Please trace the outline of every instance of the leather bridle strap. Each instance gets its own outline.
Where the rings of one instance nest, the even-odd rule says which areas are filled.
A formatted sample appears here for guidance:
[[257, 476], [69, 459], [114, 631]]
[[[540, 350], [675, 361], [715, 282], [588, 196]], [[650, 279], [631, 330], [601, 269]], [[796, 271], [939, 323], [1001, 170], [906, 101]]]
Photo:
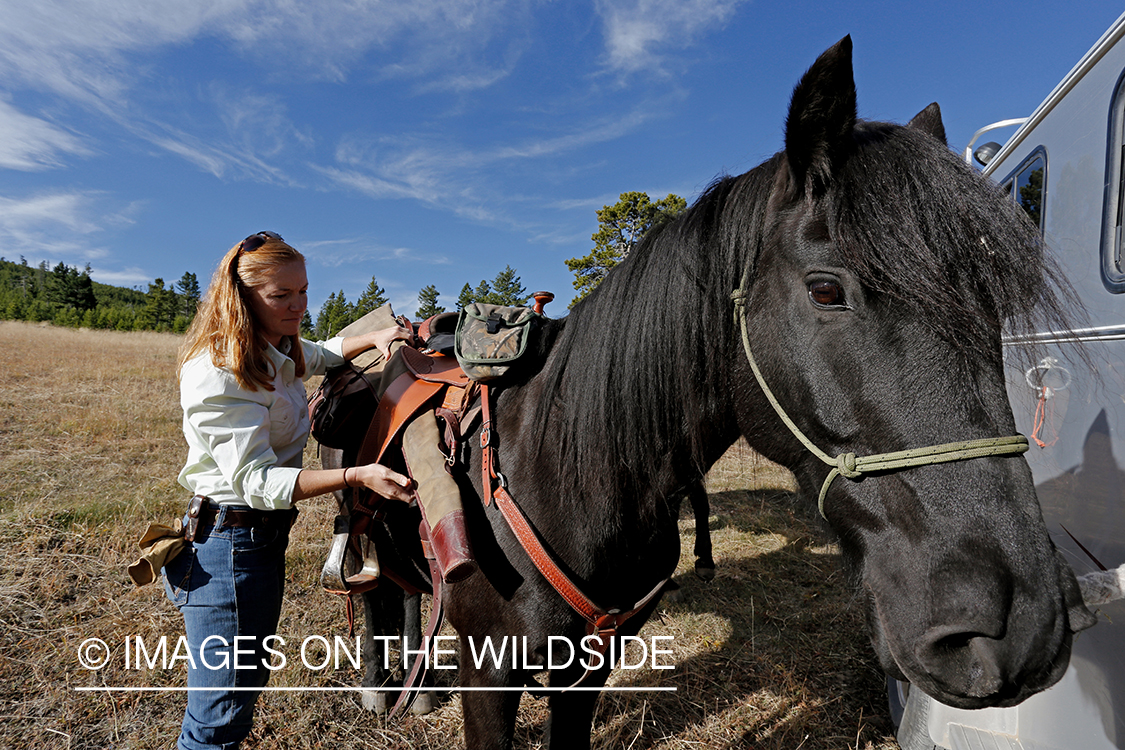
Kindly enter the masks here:
[[868, 473], [900, 471], [907, 468], [993, 456], [1016, 456], [1029, 450], [1028, 439], [1021, 434], [956, 442], [908, 450], [863, 456], [847, 453], [832, 457], [815, 445], [798, 427], [785, 411], [766, 383], [751, 351], [748, 333], [746, 307], [748, 296], [749, 271], [742, 279], [741, 287], [732, 294], [734, 313], [740, 327], [744, 350], [756, 380], [767, 399], [791, 433], [817, 458], [832, 468], [822, 485], [818, 499], [818, 510], [825, 519], [824, 503], [829, 487], [838, 475], [856, 482]]
[[[574, 611], [587, 621], [587, 636], [583, 640], [594, 638], [597, 651], [603, 658], [610, 641], [625, 622], [642, 610], [661, 592], [669, 579], [663, 579], [628, 611], [602, 608], [585, 595], [558, 565], [539, 539], [526, 516], [507, 490], [508, 479], [496, 469], [496, 452], [492, 437], [492, 424], [490, 408], [490, 388], [482, 383], [481, 390], [483, 417], [480, 439], [482, 454], [482, 487], [486, 507], [494, 500], [513, 533], [538, 570]], [[569, 687], [575, 687], [598, 669], [588, 664], [586, 673]]]

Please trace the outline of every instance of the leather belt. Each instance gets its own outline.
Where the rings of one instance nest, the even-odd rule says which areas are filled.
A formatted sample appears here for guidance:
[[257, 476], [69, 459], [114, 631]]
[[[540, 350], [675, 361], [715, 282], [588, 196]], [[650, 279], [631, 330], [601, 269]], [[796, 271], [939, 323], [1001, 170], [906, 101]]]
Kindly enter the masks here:
[[[299, 512], [296, 508], [268, 511], [246, 507], [241, 507], [213, 505], [196, 495], [189, 507], [189, 518], [197, 517], [197, 524], [189, 524], [198, 528], [209, 528], [216, 525], [215, 522], [221, 509], [225, 507], [225, 513], [220, 528], [261, 528], [282, 526], [291, 527]], [[196, 504], [196, 498], [204, 501], [198, 503], [198, 511], [191, 506]]]

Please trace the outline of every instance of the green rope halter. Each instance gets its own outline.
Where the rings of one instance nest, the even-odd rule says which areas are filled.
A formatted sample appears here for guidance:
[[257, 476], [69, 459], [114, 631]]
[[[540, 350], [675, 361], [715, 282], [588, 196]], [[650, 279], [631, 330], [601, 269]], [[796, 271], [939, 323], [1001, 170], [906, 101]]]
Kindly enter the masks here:
[[813, 455], [832, 468], [822, 485], [818, 499], [818, 509], [825, 520], [824, 502], [828, 489], [836, 477], [841, 475], [856, 482], [868, 473], [897, 471], [914, 467], [993, 456], [1012, 456], [1022, 454], [1029, 449], [1027, 437], [1019, 435], [963, 441], [908, 450], [857, 457], [854, 453], [841, 454], [833, 458], [816, 446], [797, 426], [787, 414], [767, 385], [752, 354], [748, 335], [745, 308], [748, 296], [746, 290], [749, 275], [743, 277], [742, 286], [732, 294], [735, 315], [739, 322], [744, 350], [755, 377], [768, 401], [791, 432]]

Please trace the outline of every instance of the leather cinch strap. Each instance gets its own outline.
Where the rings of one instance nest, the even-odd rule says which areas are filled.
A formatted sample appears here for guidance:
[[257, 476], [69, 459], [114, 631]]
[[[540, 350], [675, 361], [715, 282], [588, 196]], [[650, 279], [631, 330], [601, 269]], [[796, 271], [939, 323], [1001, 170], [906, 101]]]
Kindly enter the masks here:
[[[663, 589], [669, 579], [665, 577], [645, 596], [628, 611], [602, 608], [585, 595], [557, 564], [539, 539], [523, 512], [507, 490], [507, 478], [496, 469], [496, 454], [492, 439], [492, 427], [489, 386], [481, 385], [484, 424], [481, 428], [480, 443], [482, 454], [482, 485], [486, 507], [494, 500], [513, 533], [539, 571], [575, 612], [587, 621], [587, 637], [594, 636], [598, 653], [603, 657], [608, 648], [610, 640], [628, 620], [646, 607]], [[571, 687], [577, 686], [596, 670], [589, 668]]]

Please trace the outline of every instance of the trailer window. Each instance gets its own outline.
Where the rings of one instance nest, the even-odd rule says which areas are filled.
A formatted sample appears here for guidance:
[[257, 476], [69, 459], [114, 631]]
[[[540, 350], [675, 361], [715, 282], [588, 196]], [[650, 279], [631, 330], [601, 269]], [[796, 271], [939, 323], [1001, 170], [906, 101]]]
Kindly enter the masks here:
[[1014, 198], [1041, 230], [1043, 230], [1046, 162], [1042, 154], [1037, 154], [1017, 172], [1014, 182]]
[[1047, 174], [1047, 158], [1045, 150], [1041, 145], [1015, 169], [1001, 184], [1002, 189], [1020, 206], [1026, 211], [1028, 215], [1043, 232], [1044, 227]]
[[1125, 74], [1116, 86], [1111, 106], [1108, 150], [1106, 166], [1105, 194], [1101, 246], [1103, 282], [1110, 291], [1116, 293], [1125, 293], [1125, 253], [1123, 249], [1123, 212], [1125, 208]]

